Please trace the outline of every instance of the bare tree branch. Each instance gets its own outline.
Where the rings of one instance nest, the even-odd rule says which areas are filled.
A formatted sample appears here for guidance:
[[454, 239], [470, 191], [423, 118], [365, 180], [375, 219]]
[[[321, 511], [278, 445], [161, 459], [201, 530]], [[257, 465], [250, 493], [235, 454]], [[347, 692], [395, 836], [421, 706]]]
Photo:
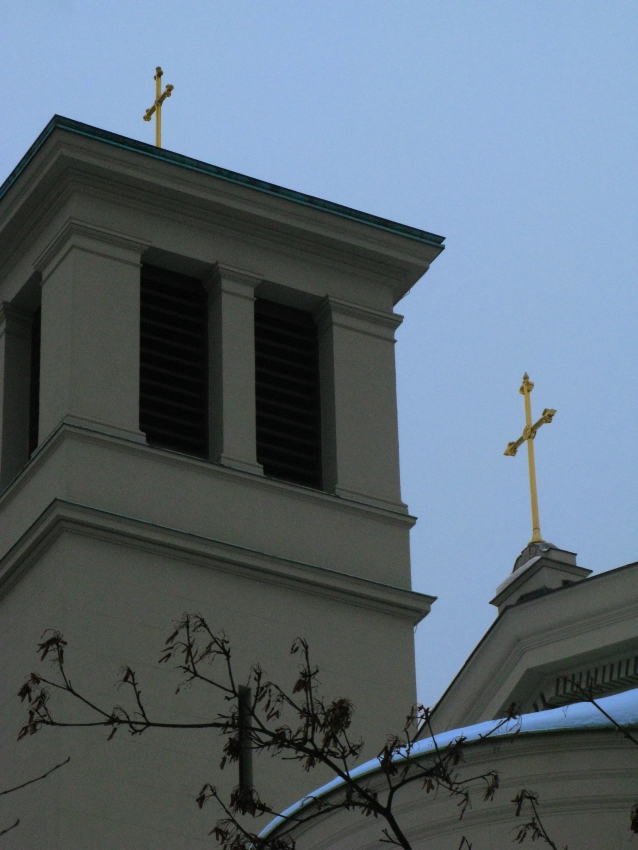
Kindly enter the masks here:
[[[538, 813], [538, 794], [522, 789], [519, 793], [512, 801], [515, 805], [515, 814], [517, 817], [521, 816], [525, 803], [528, 802], [532, 810], [533, 816], [531, 820], [519, 827], [516, 835], [513, 841], [522, 844], [529, 835], [532, 841], [541, 840], [554, 850], [560, 850], [549, 836], [542, 822]], [[567, 845], [563, 850], [568, 850]]]
[[562, 677], [564, 682], [569, 684], [582, 696], [583, 700], [592, 704], [603, 716], [607, 718], [616, 729], [628, 740], [638, 747], [638, 738], [631, 734], [628, 729], [619, 723], [599, 704], [594, 696], [594, 687], [592, 683], [586, 688], [566, 677]]
[[[328, 799], [308, 797], [303, 812], [283, 817], [252, 788], [235, 787], [228, 801], [222, 799], [214, 783], [204, 783], [196, 799], [199, 808], [213, 800], [223, 813], [211, 832], [223, 850], [294, 850], [293, 829], [328, 813], [345, 808], [383, 821], [381, 841], [408, 850], [412, 847], [392, 809], [398, 792], [417, 781], [427, 795], [443, 790], [457, 801], [460, 818], [469, 809], [474, 788], [482, 787], [483, 800], [492, 800], [499, 786], [496, 771], [469, 777], [461, 775], [465, 741], [463, 735], [441, 748], [431, 726], [431, 710], [417, 705], [407, 717], [401, 735], [389, 737], [377, 756], [384, 787], [379, 787], [379, 775], [358, 778], [351, 773], [363, 749], [363, 741], [352, 738], [353, 703], [344, 698], [326, 700], [318, 695], [318, 669], [312, 662], [308, 642], [297, 637], [290, 652], [300, 660], [296, 678], [289, 691], [270, 679], [259, 665], [252, 666], [248, 677], [249, 697], [237, 680], [229, 641], [224, 633], [215, 633], [200, 614], [184, 614], [167, 639], [158, 663], [173, 663], [182, 676], [175, 692], [195, 684], [211, 688], [218, 694], [224, 707], [204, 722], [167, 722], [152, 716], [147, 709], [135, 671], [129, 667], [122, 668], [117, 685], [131, 696], [130, 708], [120, 704], [106, 708], [73, 686], [65, 664], [66, 641], [58, 631], [46, 631], [37, 647], [42, 661], [52, 661], [54, 676], [32, 673], [18, 693], [29, 709], [27, 722], [18, 734], [20, 739], [34, 734], [44, 727], [103, 727], [110, 730], [109, 741], [121, 726], [136, 736], [150, 729], [217, 729], [224, 741], [220, 769], [240, 759], [247, 746], [256, 753], [266, 753], [297, 762], [306, 772], [321, 764], [343, 783]], [[50, 702], [55, 693], [67, 693], [89, 712], [88, 720], [70, 721], [58, 718]], [[264, 817], [281, 817], [282, 827], [265, 839], [247, 826], [246, 817]], [[518, 721], [513, 707], [483, 738], [489, 738], [506, 724]], [[425, 758], [418, 740], [425, 728], [434, 745]], [[464, 835], [459, 848], [472, 849]]]
[[31, 779], [21, 784], [5, 790], [0, 791], [0, 796], [6, 795], [22, 789], [34, 783], [41, 781], [60, 768], [65, 765], [70, 761], [70, 756], [65, 760], [58, 764], [38, 777]]
[[[41, 775], [11, 788], [0, 791], [0, 796], [8, 795], [9, 794], [22, 789], [30, 785], [43, 780], [70, 761], [70, 755], [66, 760], [56, 765]], [[19, 817], [12, 825], [0, 831], [0, 837], [1, 837], [18, 826], [20, 822]]]
[[0, 837], [1, 837], [12, 830], [18, 826], [20, 822], [19, 817], [12, 825], [0, 831]]

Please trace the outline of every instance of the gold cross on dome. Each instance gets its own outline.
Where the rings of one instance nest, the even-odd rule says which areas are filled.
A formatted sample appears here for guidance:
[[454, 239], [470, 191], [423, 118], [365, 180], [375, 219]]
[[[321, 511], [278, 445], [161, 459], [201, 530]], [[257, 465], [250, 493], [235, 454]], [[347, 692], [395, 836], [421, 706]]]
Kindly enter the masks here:
[[530, 394], [534, 386], [525, 372], [519, 392], [524, 396], [525, 403], [526, 425], [520, 438], [514, 442], [509, 442], [503, 455], [510, 456], [515, 456], [519, 447], [527, 441], [531, 500], [532, 520], [533, 531], [530, 543], [543, 542], [540, 531], [534, 452], [533, 442], [538, 430], [543, 424], [551, 422], [556, 412], [554, 409], [544, 409], [540, 419], [532, 425], [532, 418]]
[[165, 99], [171, 96], [174, 86], [172, 85], [167, 85], [163, 94], [161, 92], [161, 78], [163, 74], [161, 67], [157, 66], [154, 78], [156, 85], [156, 98], [153, 106], [148, 109], [143, 117], [144, 121], [150, 121], [154, 113], [156, 116], [156, 146], [161, 148], [161, 111], [162, 105]]

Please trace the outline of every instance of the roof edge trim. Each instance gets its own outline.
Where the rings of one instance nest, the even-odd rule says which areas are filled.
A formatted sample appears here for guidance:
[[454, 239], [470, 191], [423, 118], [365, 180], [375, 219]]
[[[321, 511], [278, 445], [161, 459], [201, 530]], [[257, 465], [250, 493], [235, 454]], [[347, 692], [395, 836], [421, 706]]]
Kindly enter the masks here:
[[162, 161], [293, 202], [312, 209], [324, 212], [357, 222], [443, 250], [445, 238], [419, 229], [341, 205], [244, 175], [180, 154], [55, 114], [44, 129], [0, 187], [0, 200], [5, 196], [55, 129], [59, 129], [99, 141]]
[[[616, 732], [614, 723], [600, 709], [612, 715], [615, 722], [625, 727], [635, 728], [638, 724], [638, 688], [598, 699], [594, 705], [588, 702], [576, 703], [550, 710], [521, 715], [499, 727], [499, 719], [492, 720], [438, 734], [415, 743], [413, 757], [425, 756], [451, 745], [461, 738], [467, 745], [493, 741], [495, 737], [506, 738], [533, 736], [540, 734], [607, 730]], [[318, 800], [344, 785], [344, 781], [337, 777], [299, 800], [271, 821], [259, 834], [259, 838], [266, 838], [289, 819]], [[352, 769], [350, 773], [353, 778], [359, 779], [381, 772], [379, 759], [375, 758]], [[394, 754], [392, 761], [398, 763], [405, 759], [405, 754], [400, 751]]]

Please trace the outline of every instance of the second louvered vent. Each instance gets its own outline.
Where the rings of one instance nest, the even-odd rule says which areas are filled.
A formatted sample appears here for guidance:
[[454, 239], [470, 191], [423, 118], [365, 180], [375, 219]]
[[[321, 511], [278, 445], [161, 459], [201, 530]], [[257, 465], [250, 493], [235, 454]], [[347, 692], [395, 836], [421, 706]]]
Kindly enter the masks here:
[[257, 444], [257, 460], [262, 464], [266, 475], [317, 489], [321, 489], [321, 451], [318, 334], [316, 323], [310, 313], [258, 298], [255, 303], [256, 404]]
[[208, 457], [208, 443], [207, 294], [200, 281], [150, 266], [143, 266], [141, 277], [140, 419], [140, 428], [146, 435], [149, 444], [197, 456]]

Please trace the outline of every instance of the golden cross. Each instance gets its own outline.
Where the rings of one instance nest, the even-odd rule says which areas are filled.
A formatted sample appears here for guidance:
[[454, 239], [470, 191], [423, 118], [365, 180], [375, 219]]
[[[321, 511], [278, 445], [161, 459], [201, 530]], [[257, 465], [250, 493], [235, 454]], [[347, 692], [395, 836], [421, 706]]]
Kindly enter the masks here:
[[167, 85], [163, 95], [161, 92], [161, 78], [163, 74], [162, 68], [158, 66], [154, 77], [156, 84], [156, 98], [152, 107], [148, 109], [143, 117], [144, 121], [150, 121], [154, 113], [156, 114], [156, 146], [161, 148], [161, 108], [164, 101], [167, 97], [170, 97], [174, 87], [173, 85]]
[[556, 412], [554, 409], [544, 409], [541, 417], [536, 423], [532, 424], [532, 418], [530, 394], [534, 386], [525, 372], [519, 392], [524, 396], [525, 403], [526, 425], [520, 438], [514, 442], [509, 442], [503, 455], [510, 456], [515, 456], [519, 447], [527, 440], [531, 501], [533, 534], [530, 543], [539, 542], [544, 542], [540, 532], [534, 453], [533, 441], [539, 428], [544, 424], [551, 422]]

